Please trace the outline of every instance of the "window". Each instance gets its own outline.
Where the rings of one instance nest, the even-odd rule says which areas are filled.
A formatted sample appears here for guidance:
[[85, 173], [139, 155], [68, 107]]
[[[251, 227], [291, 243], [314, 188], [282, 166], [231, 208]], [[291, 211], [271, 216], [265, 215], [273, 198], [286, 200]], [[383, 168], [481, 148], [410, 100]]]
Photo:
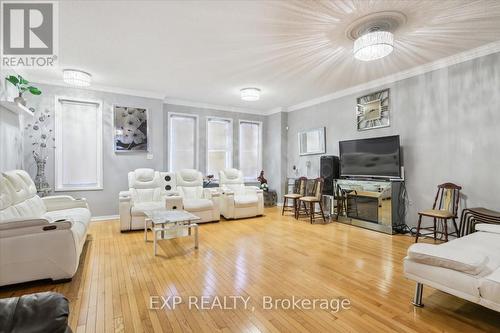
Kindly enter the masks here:
[[240, 121], [239, 126], [239, 167], [246, 179], [256, 179], [262, 168], [262, 122]]
[[233, 139], [232, 132], [232, 122], [230, 119], [218, 118], [209, 118], [207, 120], [207, 175], [214, 175], [217, 179], [220, 170], [232, 167], [232, 143]]
[[197, 169], [197, 139], [198, 135], [197, 130], [198, 124], [198, 120], [197, 116], [187, 114], [169, 113], [169, 171], [173, 172], [188, 168], [189, 169]]
[[103, 166], [102, 163], [102, 111], [100, 102], [56, 97], [55, 126], [55, 165], [56, 191], [81, 190], [91, 190], [102, 189]]

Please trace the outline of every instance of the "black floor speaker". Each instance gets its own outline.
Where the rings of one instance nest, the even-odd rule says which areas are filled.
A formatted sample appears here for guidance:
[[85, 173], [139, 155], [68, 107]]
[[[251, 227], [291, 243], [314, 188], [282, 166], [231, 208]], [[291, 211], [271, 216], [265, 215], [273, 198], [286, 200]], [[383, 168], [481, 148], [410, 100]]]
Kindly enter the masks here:
[[340, 175], [340, 162], [338, 156], [333, 156], [330, 155], [326, 156], [321, 156], [320, 161], [320, 177], [324, 178], [324, 182], [323, 193], [325, 195], [334, 195], [333, 183], [334, 179], [338, 179]]

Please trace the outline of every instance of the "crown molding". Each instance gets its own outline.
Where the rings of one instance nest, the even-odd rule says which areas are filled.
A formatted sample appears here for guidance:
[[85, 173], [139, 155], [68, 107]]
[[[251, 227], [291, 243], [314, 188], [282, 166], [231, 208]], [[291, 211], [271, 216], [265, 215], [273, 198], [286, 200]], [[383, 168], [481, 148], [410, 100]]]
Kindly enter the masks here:
[[149, 91], [132, 89], [121, 88], [110, 86], [98, 85], [92, 84], [88, 87], [78, 87], [69, 85], [59, 81], [60, 80], [36, 80], [36, 79], [32, 82], [36, 83], [73, 89], [102, 92], [119, 94], [137, 97], [150, 98], [152, 99], [163, 100], [165, 95], [161, 93]]
[[500, 52], [500, 40], [492, 43], [486, 44], [480, 47], [466, 51], [422, 65], [384, 77], [351, 87], [326, 95], [296, 104], [287, 108], [287, 113], [323, 103], [362, 91], [376, 88], [412, 77], [443, 68], [495, 53]]
[[200, 108], [210, 109], [230, 112], [243, 113], [253, 114], [260, 115], [265, 115], [265, 112], [260, 110], [255, 109], [227, 106], [212, 104], [205, 103], [185, 100], [170, 98], [164, 98], [164, 103], [167, 104], [184, 106]]
[[263, 113], [264, 115], [269, 116], [278, 113], [283, 112], [287, 112], [287, 111], [285, 107], [277, 107], [268, 110]]

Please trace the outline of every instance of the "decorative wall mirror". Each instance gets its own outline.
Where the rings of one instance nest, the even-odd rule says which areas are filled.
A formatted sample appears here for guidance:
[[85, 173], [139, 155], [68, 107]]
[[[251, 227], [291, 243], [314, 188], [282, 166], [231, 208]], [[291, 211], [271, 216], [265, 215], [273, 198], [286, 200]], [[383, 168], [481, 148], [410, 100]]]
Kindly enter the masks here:
[[326, 152], [325, 145], [325, 126], [320, 128], [312, 129], [304, 131], [298, 132], [299, 148], [299, 153], [302, 157], [304, 155], [323, 154]]
[[385, 89], [359, 98], [357, 100], [357, 128], [359, 131], [390, 126], [389, 109], [389, 89]]

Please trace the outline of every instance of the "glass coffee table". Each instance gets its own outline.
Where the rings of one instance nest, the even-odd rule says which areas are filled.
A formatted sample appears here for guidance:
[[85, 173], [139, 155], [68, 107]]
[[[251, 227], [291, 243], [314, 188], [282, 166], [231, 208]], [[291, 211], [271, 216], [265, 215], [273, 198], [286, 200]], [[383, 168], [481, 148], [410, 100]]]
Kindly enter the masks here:
[[[182, 235], [183, 231], [187, 231], [187, 236], [191, 235], [191, 229], [194, 229], [195, 249], [198, 249], [198, 224], [194, 223], [201, 218], [185, 211], [181, 210], [154, 209], [156, 210], [145, 211], [146, 219], [145, 217], [144, 234], [145, 240], [147, 243], [147, 234], [148, 230], [151, 230], [153, 234], [154, 250], [155, 257], [157, 253], [157, 241], [160, 239], [170, 239], [185, 236]], [[157, 236], [160, 234], [160, 238]]]

